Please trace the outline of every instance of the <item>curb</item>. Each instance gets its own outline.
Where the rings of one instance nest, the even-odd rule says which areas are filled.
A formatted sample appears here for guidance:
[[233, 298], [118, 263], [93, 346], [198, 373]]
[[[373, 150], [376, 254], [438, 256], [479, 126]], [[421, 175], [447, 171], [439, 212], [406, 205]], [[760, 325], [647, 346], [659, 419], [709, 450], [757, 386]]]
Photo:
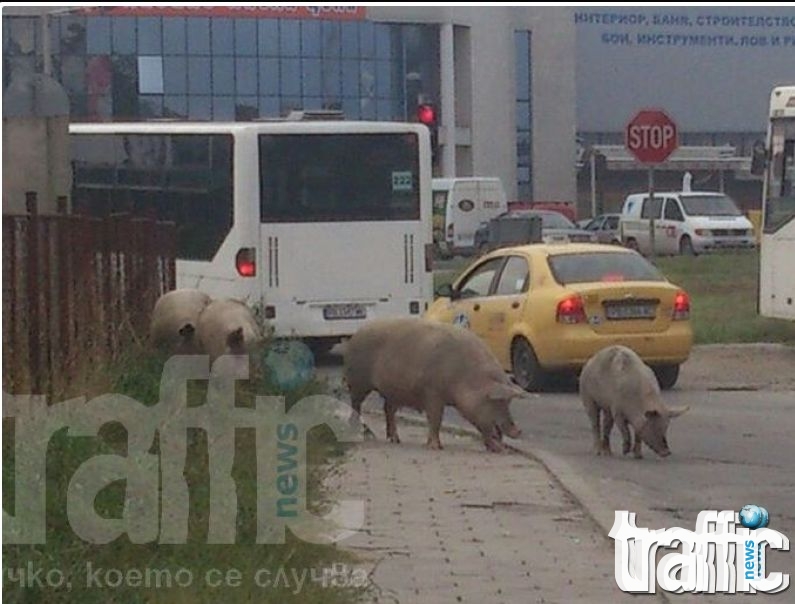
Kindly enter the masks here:
[[[507, 438], [503, 442], [506, 448], [541, 465], [562, 490], [575, 501], [603, 534], [604, 539], [609, 539], [608, 535], [612, 527], [615, 515], [612, 507], [605, 504], [603, 500], [579, 475], [569, 464], [557, 456], [547, 451], [529, 446], [520, 440]], [[480, 441], [482, 436], [476, 429], [465, 426], [442, 426], [440, 430], [446, 433], [471, 437]], [[396, 419], [409, 424], [427, 426], [427, 422], [423, 416], [409, 416], [398, 411]], [[663, 589], [657, 589], [654, 595], [662, 604], [670, 604], [670, 600]], [[381, 412], [367, 411], [372, 415], [384, 416]]]

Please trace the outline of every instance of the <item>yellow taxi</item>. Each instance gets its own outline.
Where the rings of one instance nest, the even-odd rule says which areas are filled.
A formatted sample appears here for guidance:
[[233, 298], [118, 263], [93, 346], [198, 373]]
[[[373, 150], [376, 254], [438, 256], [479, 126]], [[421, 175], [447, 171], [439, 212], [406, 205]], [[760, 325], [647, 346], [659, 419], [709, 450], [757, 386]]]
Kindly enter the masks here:
[[692, 345], [689, 296], [685, 291], [667, 281], [657, 268], [635, 251], [611, 245], [570, 244], [535, 244], [500, 249], [479, 258], [453, 283], [441, 287], [436, 291], [437, 298], [424, 314], [427, 319], [457, 324], [470, 329], [486, 342], [506, 371], [512, 372], [517, 383], [527, 390], [539, 389], [550, 371], [579, 370], [594, 353], [608, 345], [624, 345], [634, 350], [653, 368], [662, 389], [672, 388], [677, 380], [680, 366], [689, 356]]

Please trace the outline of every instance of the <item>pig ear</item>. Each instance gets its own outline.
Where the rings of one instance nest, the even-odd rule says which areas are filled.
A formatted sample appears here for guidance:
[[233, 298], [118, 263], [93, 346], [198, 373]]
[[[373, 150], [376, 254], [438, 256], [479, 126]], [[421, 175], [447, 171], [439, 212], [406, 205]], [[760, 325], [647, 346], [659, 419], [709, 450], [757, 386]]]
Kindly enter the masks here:
[[684, 406], [671, 407], [667, 409], [667, 414], [669, 418], [673, 418], [677, 417], [681, 415], [689, 410], [689, 406]]
[[507, 402], [514, 398], [524, 397], [528, 396], [528, 393], [518, 386], [510, 384], [494, 384], [489, 390], [488, 395], [488, 399], [492, 401], [505, 401]]
[[227, 337], [227, 346], [232, 349], [238, 348], [242, 346], [244, 342], [243, 332], [243, 328], [241, 326], [235, 330], [229, 333]]

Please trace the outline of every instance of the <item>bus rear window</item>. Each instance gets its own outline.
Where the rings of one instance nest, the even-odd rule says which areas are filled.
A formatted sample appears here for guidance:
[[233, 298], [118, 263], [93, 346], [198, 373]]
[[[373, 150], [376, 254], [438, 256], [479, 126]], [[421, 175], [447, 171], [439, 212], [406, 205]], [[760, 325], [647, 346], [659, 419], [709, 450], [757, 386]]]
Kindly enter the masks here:
[[330, 222], [365, 221], [420, 220], [419, 155], [417, 135], [409, 133], [389, 134], [329, 134], [263, 135], [259, 137], [261, 191], [261, 222]]
[[575, 253], [550, 256], [548, 262], [556, 281], [562, 285], [581, 283], [627, 281], [664, 281], [665, 279], [658, 269], [642, 257], [632, 253]]
[[233, 141], [229, 134], [136, 134], [110, 133], [105, 134], [76, 134], [71, 136], [73, 167], [73, 193], [76, 211], [101, 216], [122, 212], [175, 222], [177, 234], [177, 257], [181, 259], [212, 260], [233, 225], [233, 190], [232, 175]]

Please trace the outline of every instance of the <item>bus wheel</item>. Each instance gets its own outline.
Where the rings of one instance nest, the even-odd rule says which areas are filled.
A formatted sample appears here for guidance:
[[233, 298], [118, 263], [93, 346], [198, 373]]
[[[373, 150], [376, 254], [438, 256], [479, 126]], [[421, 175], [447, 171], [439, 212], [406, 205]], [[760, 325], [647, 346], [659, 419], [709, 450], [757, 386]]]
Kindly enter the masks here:
[[695, 256], [695, 252], [693, 247], [692, 242], [689, 236], [685, 235], [680, 239], [679, 246], [679, 251], [681, 255], [691, 256]]

